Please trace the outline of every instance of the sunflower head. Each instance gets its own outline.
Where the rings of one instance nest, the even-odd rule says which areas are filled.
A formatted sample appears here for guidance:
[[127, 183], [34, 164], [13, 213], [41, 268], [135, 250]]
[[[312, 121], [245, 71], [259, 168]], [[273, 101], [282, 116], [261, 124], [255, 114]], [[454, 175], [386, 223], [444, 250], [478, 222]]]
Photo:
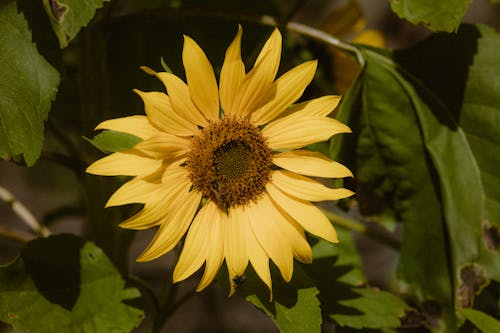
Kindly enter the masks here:
[[193, 138], [191, 150], [187, 155], [186, 166], [189, 171], [189, 176], [194, 188], [202, 192], [204, 197], [213, 201], [219, 209], [227, 212], [231, 207], [243, 206], [258, 199], [265, 190], [265, 185], [269, 182], [272, 163], [272, 154], [260, 130], [247, 119], [228, 116], [216, 122], [212, 122], [197, 136]]
[[163, 82], [167, 93], [135, 91], [144, 102], [146, 116], [132, 116], [104, 121], [95, 129], [106, 129], [130, 133], [143, 139], [133, 148], [108, 155], [89, 166], [87, 172], [99, 175], [125, 175], [134, 177], [116, 191], [107, 202], [107, 207], [139, 202], [144, 205], [142, 210], [122, 223], [121, 227], [133, 229], [158, 228], [155, 237], [139, 257], [139, 261], [152, 260], [173, 249], [180, 240], [186, 238], [173, 274], [174, 282], [184, 280], [204, 266], [204, 271], [197, 290], [202, 290], [212, 281], [225, 260], [228, 269], [232, 294], [249, 263], [270, 289], [272, 285], [268, 260], [273, 261], [286, 281], [291, 279], [294, 259], [308, 264], [312, 259], [311, 249], [305, 237], [305, 231], [333, 242], [338, 242], [335, 231], [326, 217], [312, 202], [341, 199], [354, 194], [345, 188], [330, 188], [310, 177], [339, 178], [353, 176], [347, 168], [320, 153], [301, 149], [310, 144], [327, 140], [334, 134], [350, 132], [349, 127], [327, 116], [339, 104], [339, 96], [326, 96], [295, 104], [313, 78], [317, 63], [310, 61], [293, 68], [276, 79], [281, 55], [281, 33], [275, 29], [260, 52], [252, 69], [246, 73], [241, 57], [242, 30], [240, 26], [235, 38], [227, 50], [218, 83], [208, 58], [196, 42], [185, 35], [182, 56], [187, 82], [170, 73], [142, 68]]

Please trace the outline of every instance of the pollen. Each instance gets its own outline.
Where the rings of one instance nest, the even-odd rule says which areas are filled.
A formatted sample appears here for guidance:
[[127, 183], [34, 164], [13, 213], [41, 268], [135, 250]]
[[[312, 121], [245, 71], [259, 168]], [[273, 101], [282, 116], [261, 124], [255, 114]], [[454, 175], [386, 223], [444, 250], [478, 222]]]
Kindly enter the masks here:
[[230, 117], [226, 117], [210, 124], [202, 130], [200, 134], [191, 140], [191, 149], [187, 157], [186, 165], [188, 169], [193, 188], [201, 192], [205, 198], [212, 200], [220, 209], [226, 211], [231, 207], [246, 205], [252, 201], [257, 200], [264, 191], [266, 185], [270, 178], [272, 159], [271, 151], [259, 129], [247, 120]]

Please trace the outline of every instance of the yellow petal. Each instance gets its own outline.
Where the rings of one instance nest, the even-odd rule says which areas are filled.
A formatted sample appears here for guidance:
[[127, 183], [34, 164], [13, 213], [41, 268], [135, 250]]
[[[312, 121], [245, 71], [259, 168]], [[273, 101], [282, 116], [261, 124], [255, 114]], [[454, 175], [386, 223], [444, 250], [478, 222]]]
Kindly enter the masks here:
[[272, 300], [272, 281], [269, 266], [269, 257], [258, 241], [253, 232], [250, 220], [249, 207], [241, 207], [239, 215], [239, 220], [244, 231], [243, 235], [245, 236], [246, 251], [249, 260], [256, 273], [259, 277], [268, 287], [270, 291], [270, 297]]
[[184, 245], [173, 273], [173, 281], [178, 282], [186, 279], [198, 270], [202, 265], [206, 259], [210, 243], [207, 238], [208, 230], [212, 221], [216, 216], [216, 210], [217, 208], [213, 202], [208, 201], [203, 206], [195, 217], [189, 229], [185, 240]]
[[167, 177], [163, 177], [162, 182], [166, 178], [171, 181], [167, 184], [165, 184], [158, 188], [145, 204], [144, 208], [139, 212], [126, 220], [120, 224], [120, 227], [131, 229], [143, 230], [158, 225], [163, 218], [171, 211], [175, 211], [177, 208], [174, 201], [181, 193], [187, 193], [192, 184], [187, 177], [187, 171], [180, 167], [166, 172]]
[[166, 133], [161, 133], [146, 140], [140, 142], [133, 148], [143, 153], [156, 159], [174, 159], [182, 156], [188, 152], [189, 148], [190, 140], [186, 138], [173, 135]]
[[144, 92], [134, 88], [134, 92], [140, 96], [144, 103], [146, 113], [149, 119], [159, 128], [168, 133], [181, 136], [192, 136], [197, 130], [197, 126], [193, 123], [182, 117], [175, 112], [172, 107], [168, 96], [161, 92]]
[[275, 221], [277, 226], [281, 231], [289, 243], [293, 253], [294, 257], [301, 262], [306, 263], [312, 263], [312, 251], [309, 244], [305, 238], [304, 229], [295, 221], [278, 205], [277, 205], [271, 200], [276, 213], [275, 216], [276, 216]]
[[277, 73], [280, 61], [282, 44], [282, 39], [279, 30], [275, 29], [267, 41], [259, 54], [254, 66], [250, 72], [245, 77], [238, 92], [237, 98], [233, 107], [234, 113], [244, 116], [248, 115], [260, 106], [268, 102], [263, 97], [269, 95], [268, 91]]
[[224, 259], [224, 253], [225, 241], [227, 233], [227, 226], [228, 222], [226, 213], [216, 208], [214, 217], [206, 222], [207, 224], [207, 240], [209, 243], [204, 273], [200, 281], [196, 291], [201, 291], [210, 284], [215, 277]]
[[107, 120], [99, 124], [94, 130], [100, 130], [105, 129], [128, 133], [136, 136], [140, 138], [145, 139], [155, 135], [160, 132], [159, 130], [152, 125], [146, 116], [134, 115], [136, 116], [131, 116]]
[[269, 194], [274, 202], [279, 206], [295, 220], [306, 230], [312, 234], [323, 238], [334, 243], [338, 242], [337, 233], [328, 219], [319, 209], [308, 201], [290, 197], [275, 187], [272, 183], [267, 183], [266, 190]]
[[225, 59], [221, 70], [219, 87], [220, 93], [220, 100], [223, 111], [227, 114], [234, 114], [233, 105], [235, 102], [236, 94], [245, 75], [245, 68], [241, 56], [241, 42], [242, 30], [241, 25], [239, 25], [237, 34], [233, 41], [227, 50], [225, 55]]
[[247, 245], [246, 246], [245, 236], [246, 228], [244, 224], [245, 223], [243, 215], [242, 208], [239, 207], [230, 209], [227, 225], [227, 235], [225, 245], [225, 256], [228, 269], [230, 287], [231, 285], [230, 296], [235, 292], [235, 284], [233, 279], [238, 276], [242, 276], [244, 273], [248, 264]]
[[317, 67], [317, 61], [315, 60], [300, 64], [278, 78], [272, 85], [276, 87], [270, 89], [272, 95], [267, 97], [270, 101], [256, 110], [251, 116], [251, 120], [258, 126], [265, 124], [276, 118], [300, 97], [313, 78]]
[[290, 116], [276, 120], [265, 127], [262, 132], [263, 135], [268, 137], [268, 145], [273, 149], [292, 149], [301, 148], [307, 145], [314, 143], [328, 140], [332, 135], [340, 133], [347, 133], [351, 132], [348, 126], [334, 119], [323, 117], [302, 117], [302, 119], [292, 119], [290, 114]]
[[332, 178], [352, 177], [353, 176], [351, 172], [348, 168], [337, 162], [331, 160], [323, 154], [306, 150], [293, 150], [281, 153], [280, 153], [273, 156], [273, 163], [282, 168], [300, 174], [310, 176]]
[[201, 193], [197, 191], [193, 191], [189, 192], [182, 192], [174, 198], [172, 200], [171, 208], [176, 208], [167, 210], [167, 214], [160, 220], [160, 227], [152, 241], [137, 259], [137, 261], [147, 261], [152, 260], [170, 251], [182, 238], [188, 229], [196, 212], [201, 199]]
[[114, 176], [118, 175], [129, 176], [148, 175], [159, 169], [161, 165], [161, 160], [153, 159], [134, 149], [128, 150], [114, 153], [96, 161], [87, 168], [85, 172], [93, 174], [108, 176]]
[[285, 281], [290, 281], [293, 273], [293, 253], [289, 242], [285, 237], [282, 230], [280, 230], [276, 222], [277, 214], [275, 208], [267, 195], [263, 195], [258, 201], [249, 208], [249, 215], [253, 233], [267, 254], [276, 265], [278, 268]]
[[201, 112], [197, 109], [195, 105], [193, 104], [188, 86], [179, 78], [173, 74], [165, 72], [154, 73], [162, 82], [165, 86], [167, 90], [171, 104], [175, 112], [185, 119], [197, 125], [206, 126], [208, 123], [206, 119]]
[[162, 170], [160, 170], [145, 178], [139, 178], [137, 177], [125, 183], [116, 191], [112, 195], [107, 202], [105, 207], [109, 207], [128, 204], [135, 203], [143, 203], [147, 202], [150, 196], [161, 186]]
[[310, 201], [315, 201], [336, 200], [348, 197], [354, 194], [352, 191], [344, 188], [337, 188], [335, 189], [329, 188], [314, 180], [294, 173], [283, 170], [277, 170], [272, 173], [271, 182], [278, 188], [291, 196]]
[[185, 161], [185, 158], [176, 159], [173, 163], [167, 164], [162, 177], [162, 183], [169, 186], [180, 181], [184, 182], [189, 181], [189, 173], [185, 167], [180, 165]]
[[215, 120], [219, 119], [219, 97], [217, 84], [213, 68], [203, 51], [194, 40], [187, 36], [184, 36], [184, 44], [182, 56], [184, 66], [188, 85], [191, 97], [194, 103], [208, 119]]
[[283, 112], [282, 116], [294, 115], [293, 117], [300, 118], [306, 116], [316, 117], [314, 116], [323, 117], [329, 115], [337, 106], [341, 99], [341, 96], [333, 95], [327, 95], [300, 103], [293, 106], [289, 108], [284, 112]]

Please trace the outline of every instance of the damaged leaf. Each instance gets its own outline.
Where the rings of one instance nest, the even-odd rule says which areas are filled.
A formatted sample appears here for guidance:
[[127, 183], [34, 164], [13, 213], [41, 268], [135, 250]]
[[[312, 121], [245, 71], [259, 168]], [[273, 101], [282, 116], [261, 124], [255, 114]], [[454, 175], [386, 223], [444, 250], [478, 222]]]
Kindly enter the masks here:
[[104, 3], [111, 0], [88, 0], [84, 1], [78, 0], [43, 0], [44, 8], [51, 20], [52, 27], [58, 38], [61, 49], [62, 48], [66, 47], [71, 40], [77, 35], [81, 28], [87, 25], [94, 16], [97, 9], [103, 7]]

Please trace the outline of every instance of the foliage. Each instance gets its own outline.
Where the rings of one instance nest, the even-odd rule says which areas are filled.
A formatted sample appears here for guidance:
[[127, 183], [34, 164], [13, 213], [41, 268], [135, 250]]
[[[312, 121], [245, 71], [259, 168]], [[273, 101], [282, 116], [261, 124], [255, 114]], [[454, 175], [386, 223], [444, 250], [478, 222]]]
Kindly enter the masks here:
[[480, 311], [472, 309], [462, 309], [461, 314], [473, 323], [477, 327], [483, 332], [498, 332], [500, 329], [500, 321]]
[[101, 250], [91, 243], [72, 235], [58, 235], [43, 239], [38, 239], [28, 243], [20, 256], [7, 265], [0, 267], [0, 319], [19, 329], [31, 332], [126, 332], [139, 325], [143, 318], [142, 311], [123, 303], [124, 300], [140, 297], [138, 290], [133, 288], [125, 288], [125, 283], [118, 272]]
[[415, 24], [423, 24], [436, 31], [449, 31], [449, 32], [457, 30], [466, 12], [471, 0], [434, 1], [430, 0], [389, 0], [392, 8], [399, 16]]
[[43, 124], [46, 119], [50, 109], [50, 105], [56, 94], [59, 81], [59, 74], [38, 52], [36, 47], [31, 40], [31, 34], [23, 14], [17, 12], [16, 2], [1, 2], [0, 7], [0, 56], [0, 69], [2, 76], [0, 83], [0, 157], [25, 161], [28, 166], [33, 165], [40, 155], [43, 139]]
[[273, 279], [276, 283], [273, 288], [273, 300], [269, 302], [268, 296], [261, 293], [262, 288], [253, 275], [246, 276], [244, 281], [238, 288], [239, 293], [271, 317], [282, 332], [316, 332], [320, 330], [321, 314], [342, 327], [347, 327], [359, 329], [366, 328], [396, 328], [400, 326], [400, 321], [410, 307], [398, 297], [390, 293], [367, 287], [361, 287], [367, 283], [361, 271], [361, 264], [359, 256], [353, 244], [350, 232], [340, 229], [339, 233], [340, 245], [333, 245], [323, 240], [318, 240], [313, 249], [314, 260], [312, 265], [294, 267], [294, 278], [289, 285], [283, 282], [276, 273]]
[[87, 140], [98, 149], [104, 152], [116, 152], [124, 150], [132, 147], [136, 144], [142, 140], [135, 136], [126, 133], [114, 131], [103, 131], [97, 135], [91, 140]]
[[[273, 290], [272, 296], [250, 267], [238, 283], [235, 297], [242, 297], [268, 315], [281, 332], [319, 332], [331, 329], [337, 332], [378, 332], [409, 331], [454, 332], [499, 332], [500, 258], [499, 244], [500, 196], [500, 35], [488, 26], [461, 23], [471, 1], [389, 0], [391, 8], [399, 17], [429, 29], [427, 38], [405, 49], [390, 50], [352, 43], [334, 42], [335, 54], [330, 47], [333, 40], [322, 37], [319, 41], [292, 34], [285, 35], [282, 70], [303, 61], [319, 57], [319, 69], [314, 82], [305, 94], [306, 98], [336, 93], [333, 87], [349, 87], [335, 116], [350, 126], [354, 134], [332, 139], [329, 148], [319, 144], [312, 147], [347, 165], [355, 176], [344, 184], [356, 192], [356, 197], [326, 208], [337, 230], [340, 242], [333, 244], [311, 237], [314, 261], [309, 265], [295, 264], [292, 281], [286, 284], [271, 263]], [[296, 13], [321, 10], [303, 1], [215, 1], [43, 0], [32, 2], [7, 0], [0, 2], [0, 158], [37, 169], [39, 157], [69, 168], [79, 183], [77, 203], [70, 203], [73, 212], [84, 213], [83, 238], [64, 234], [28, 241], [0, 225], [0, 235], [26, 241], [16, 259], [0, 266], [0, 320], [18, 330], [29, 332], [130, 332], [149, 316], [149, 330], [156, 333], [189, 295], [180, 298], [177, 291], [189, 289], [190, 283], [171, 286], [171, 267], [161, 281], [166, 297], [158, 297], [143, 279], [131, 275], [128, 263], [133, 234], [119, 229], [116, 225], [137, 210], [135, 205], [104, 210], [105, 201], [117, 186], [117, 181], [84, 175], [84, 168], [102, 154], [131, 148], [142, 139], [117, 131], [101, 131], [93, 137], [92, 130], [102, 120], [140, 113], [143, 108], [140, 99], [130, 91], [136, 87], [144, 90], [163, 89], [158, 82], [137, 69], [142, 65], [182, 73], [182, 33], [196, 38], [219, 72], [225, 51], [241, 22], [246, 32], [242, 53], [245, 64], [253, 63], [271, 28], [261, 21], [261, 14], [273, 16], [283, 30]], [[369, 252], [360, 248], [359, 232], [397, 251], [395, 275], [386, 267], [383, 288], [375, 288], [371, 272], [366, 268]], [[321, 28], [336, 34], [358, 34], [366, 22], [359, 1], [350, 0], [327, 14]], [[0, 188], [0, 197], [14, 208], [18, 204]], [[42, 177], [47, 182], [63, 177], [56, 172]], [[139, 285], [142, 293], [126, 284], [124, 277]], [[219, 284], [227, 291], [226, 276], [221, 272]]]
[[94, 17], [96, 10], [103, 6], [103, 2], [106, 2], [110, 0], [93, 0], [89, 1], [67, 0], [43, 0], [43, 4], [46, 12], [50, 19], [51, 24], [58, 39], [61, 47], [66, 47], [70, 41], [74, 38], [82, 27], [86, 26], [89, 21]]

